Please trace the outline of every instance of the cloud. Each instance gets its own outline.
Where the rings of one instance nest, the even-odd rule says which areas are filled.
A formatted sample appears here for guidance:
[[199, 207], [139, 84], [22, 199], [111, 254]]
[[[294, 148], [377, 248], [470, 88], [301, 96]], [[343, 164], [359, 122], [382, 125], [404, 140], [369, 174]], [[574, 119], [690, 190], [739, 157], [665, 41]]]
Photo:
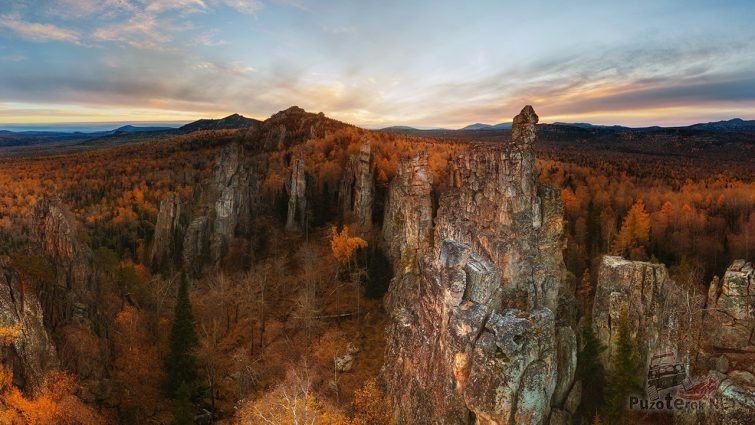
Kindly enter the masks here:
[[127, 21], [108, 25], [96, 29], [92, 34], [92, 38], [97, 41], [102, 41], [121, 42], [137, 48], [160, 50], [164, 49], [166, 43], [173, 39], [159, 29], [166, 27], [165, 23], [158, 21], [153, 15], [139, 13]]
[[204, 46], [210, 47], [221, 46], [229, 43], [225, 40], [219, 37], [219, 30], [210, 30], [195, 37], [194, 42], [199, 45]]
[[222, 3], [242, 13], [250, 14], [254, 14], [264, 8], [264, 4], [258, 0], [222, 0]]
[[57, 16], [68, 19], [77, 19], [83, 16], [87, 17], [95, 14], [99, 17], [111, 17], [123, 13], [138, 12], [136, 5], [129, 0], [55, 0], [47, 9], [47, 15]]
[[0, 15], [0, 26], [9, 29], [23, 38], [34, 41], [62, 41], [80, 44], [81, 40], [81, 36], [78, 32], [60, 27], [50, 24], [44, 24], [28, 22], [21, 20], [18, 16], [10, 15]]
[[207, 10], [207, 4], [202, 0], [152, 0], [145, 8], [146, 11], [152, 13], [160, 13], [172, 10], [178, 10], [184, 13], [193, 13]]

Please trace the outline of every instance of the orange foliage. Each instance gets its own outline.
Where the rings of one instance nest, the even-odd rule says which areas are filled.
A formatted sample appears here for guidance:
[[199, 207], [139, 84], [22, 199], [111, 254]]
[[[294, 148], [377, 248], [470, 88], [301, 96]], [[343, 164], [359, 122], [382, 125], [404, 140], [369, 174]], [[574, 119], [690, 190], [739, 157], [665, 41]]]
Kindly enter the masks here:
[[347, 264], [352, 258], [355, 252], [360, 248], [366, 248], [368, 245], [366, 241], [359, 237], [353, 237], [349, 235], [349, 229], [347, 225], [343, 227], [340, 233], [338, 232], [336, 227], [334, 225], [331, 229], [331, 249], [333, 254], [336, 259], [342, 266]]
[[104, 418], [91, 408], [86, 405], [74, 395], [77, 388], [76, 380], [69, 374], [61, 372], [50, 372], [45, 378], [41, 387], [30, 396], [26, 396], [12, 384], [12, 371], [0, 364], [0, 423], [12, 425], [20, 425], [24, 424], [33, 425], [92, 425], [105, 423]]

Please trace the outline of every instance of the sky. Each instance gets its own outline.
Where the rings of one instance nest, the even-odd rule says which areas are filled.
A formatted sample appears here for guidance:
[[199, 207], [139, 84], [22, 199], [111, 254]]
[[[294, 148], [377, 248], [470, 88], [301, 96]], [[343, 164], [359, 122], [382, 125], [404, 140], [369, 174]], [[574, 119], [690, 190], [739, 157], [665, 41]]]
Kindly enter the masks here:
[[241, 0], [0, 0], [0, 128], [5, 124], [190, 121], [200, 118], [219, 118], [232, 113], [263, 119], [292, 105], [365, 127], [396, 125], [456, 128], [475, 122], [494, 123], [509, 121], [526, 104], [532, 104], [543, 122], [583, 122], [630, 125], [682, 125], [733, 118], [755, 119], [755, 1], [734, 1], [511, 1]]

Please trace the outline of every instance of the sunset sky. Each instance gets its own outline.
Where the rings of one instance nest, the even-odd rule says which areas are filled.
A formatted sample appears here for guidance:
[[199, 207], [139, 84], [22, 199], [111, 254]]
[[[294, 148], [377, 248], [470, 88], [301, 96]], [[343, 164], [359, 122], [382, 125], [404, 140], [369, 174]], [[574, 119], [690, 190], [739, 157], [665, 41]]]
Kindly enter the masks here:
[[262, 119], [292, 104], [362, 126], [406, 125], [455, 128], [476, 122], [495, 123], [510, 120], [526, 102], [533, 105], [544, 122], [569, 121], [631, 125], [679, 125], [733, 118], [755, 119], [755, 1], [509, 1], [243, 0], [0, 0], [0, 125], [11, 123], [190, 121], [201, 117], [216, 118], [235, 112]]

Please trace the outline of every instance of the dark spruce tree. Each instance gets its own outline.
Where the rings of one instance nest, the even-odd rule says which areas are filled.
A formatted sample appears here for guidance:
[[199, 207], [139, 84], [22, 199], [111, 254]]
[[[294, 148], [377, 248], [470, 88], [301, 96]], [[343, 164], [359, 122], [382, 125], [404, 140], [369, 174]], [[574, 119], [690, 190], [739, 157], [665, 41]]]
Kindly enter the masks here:
[[194, 406], [191, 400], [191, 393], [189, 387], [186, 383], [182, 383], [178, 388], [173, 403], [173, 418], [170, 424], [173, 425], [194, 425]]
[[195, 322], [189, 297], [189, 286], [187, 277], [183, 273], [178, 291], [173, 322], [169, 342], [169, 352], [164, 362], [166, 377], [166, 391], [169, 396], [175, 397], [181, 385], [186, 385], [189, 392], [192, 396], [196, 393], [198, 376], [195, 353], [195, 349], [198, 344], [198, 340], [195, 328]]
[[607, 417], [610, 424], [619, 424], [630, 423], [626, 409], [628, 397], [633, 394], [640, 395], [642, 390], [638, 376], [638, 365], [636, 348], [632, 339], [628, 313], [626, 306], [620, 314], [619, 327], [611, 357], [610, 368], [608, 376], [608, 407]]
[[604, 408], [606, 380], [604, 368], [599, 358], [601, 353], [605, 348], [593, 331], [591, 318], [589, 315], [582, 318], [581, 329], [582, 349], [578, 355], [576, 378], [582, 381], [582, 401], [580, 407], [580, 416], [587, 422]]

